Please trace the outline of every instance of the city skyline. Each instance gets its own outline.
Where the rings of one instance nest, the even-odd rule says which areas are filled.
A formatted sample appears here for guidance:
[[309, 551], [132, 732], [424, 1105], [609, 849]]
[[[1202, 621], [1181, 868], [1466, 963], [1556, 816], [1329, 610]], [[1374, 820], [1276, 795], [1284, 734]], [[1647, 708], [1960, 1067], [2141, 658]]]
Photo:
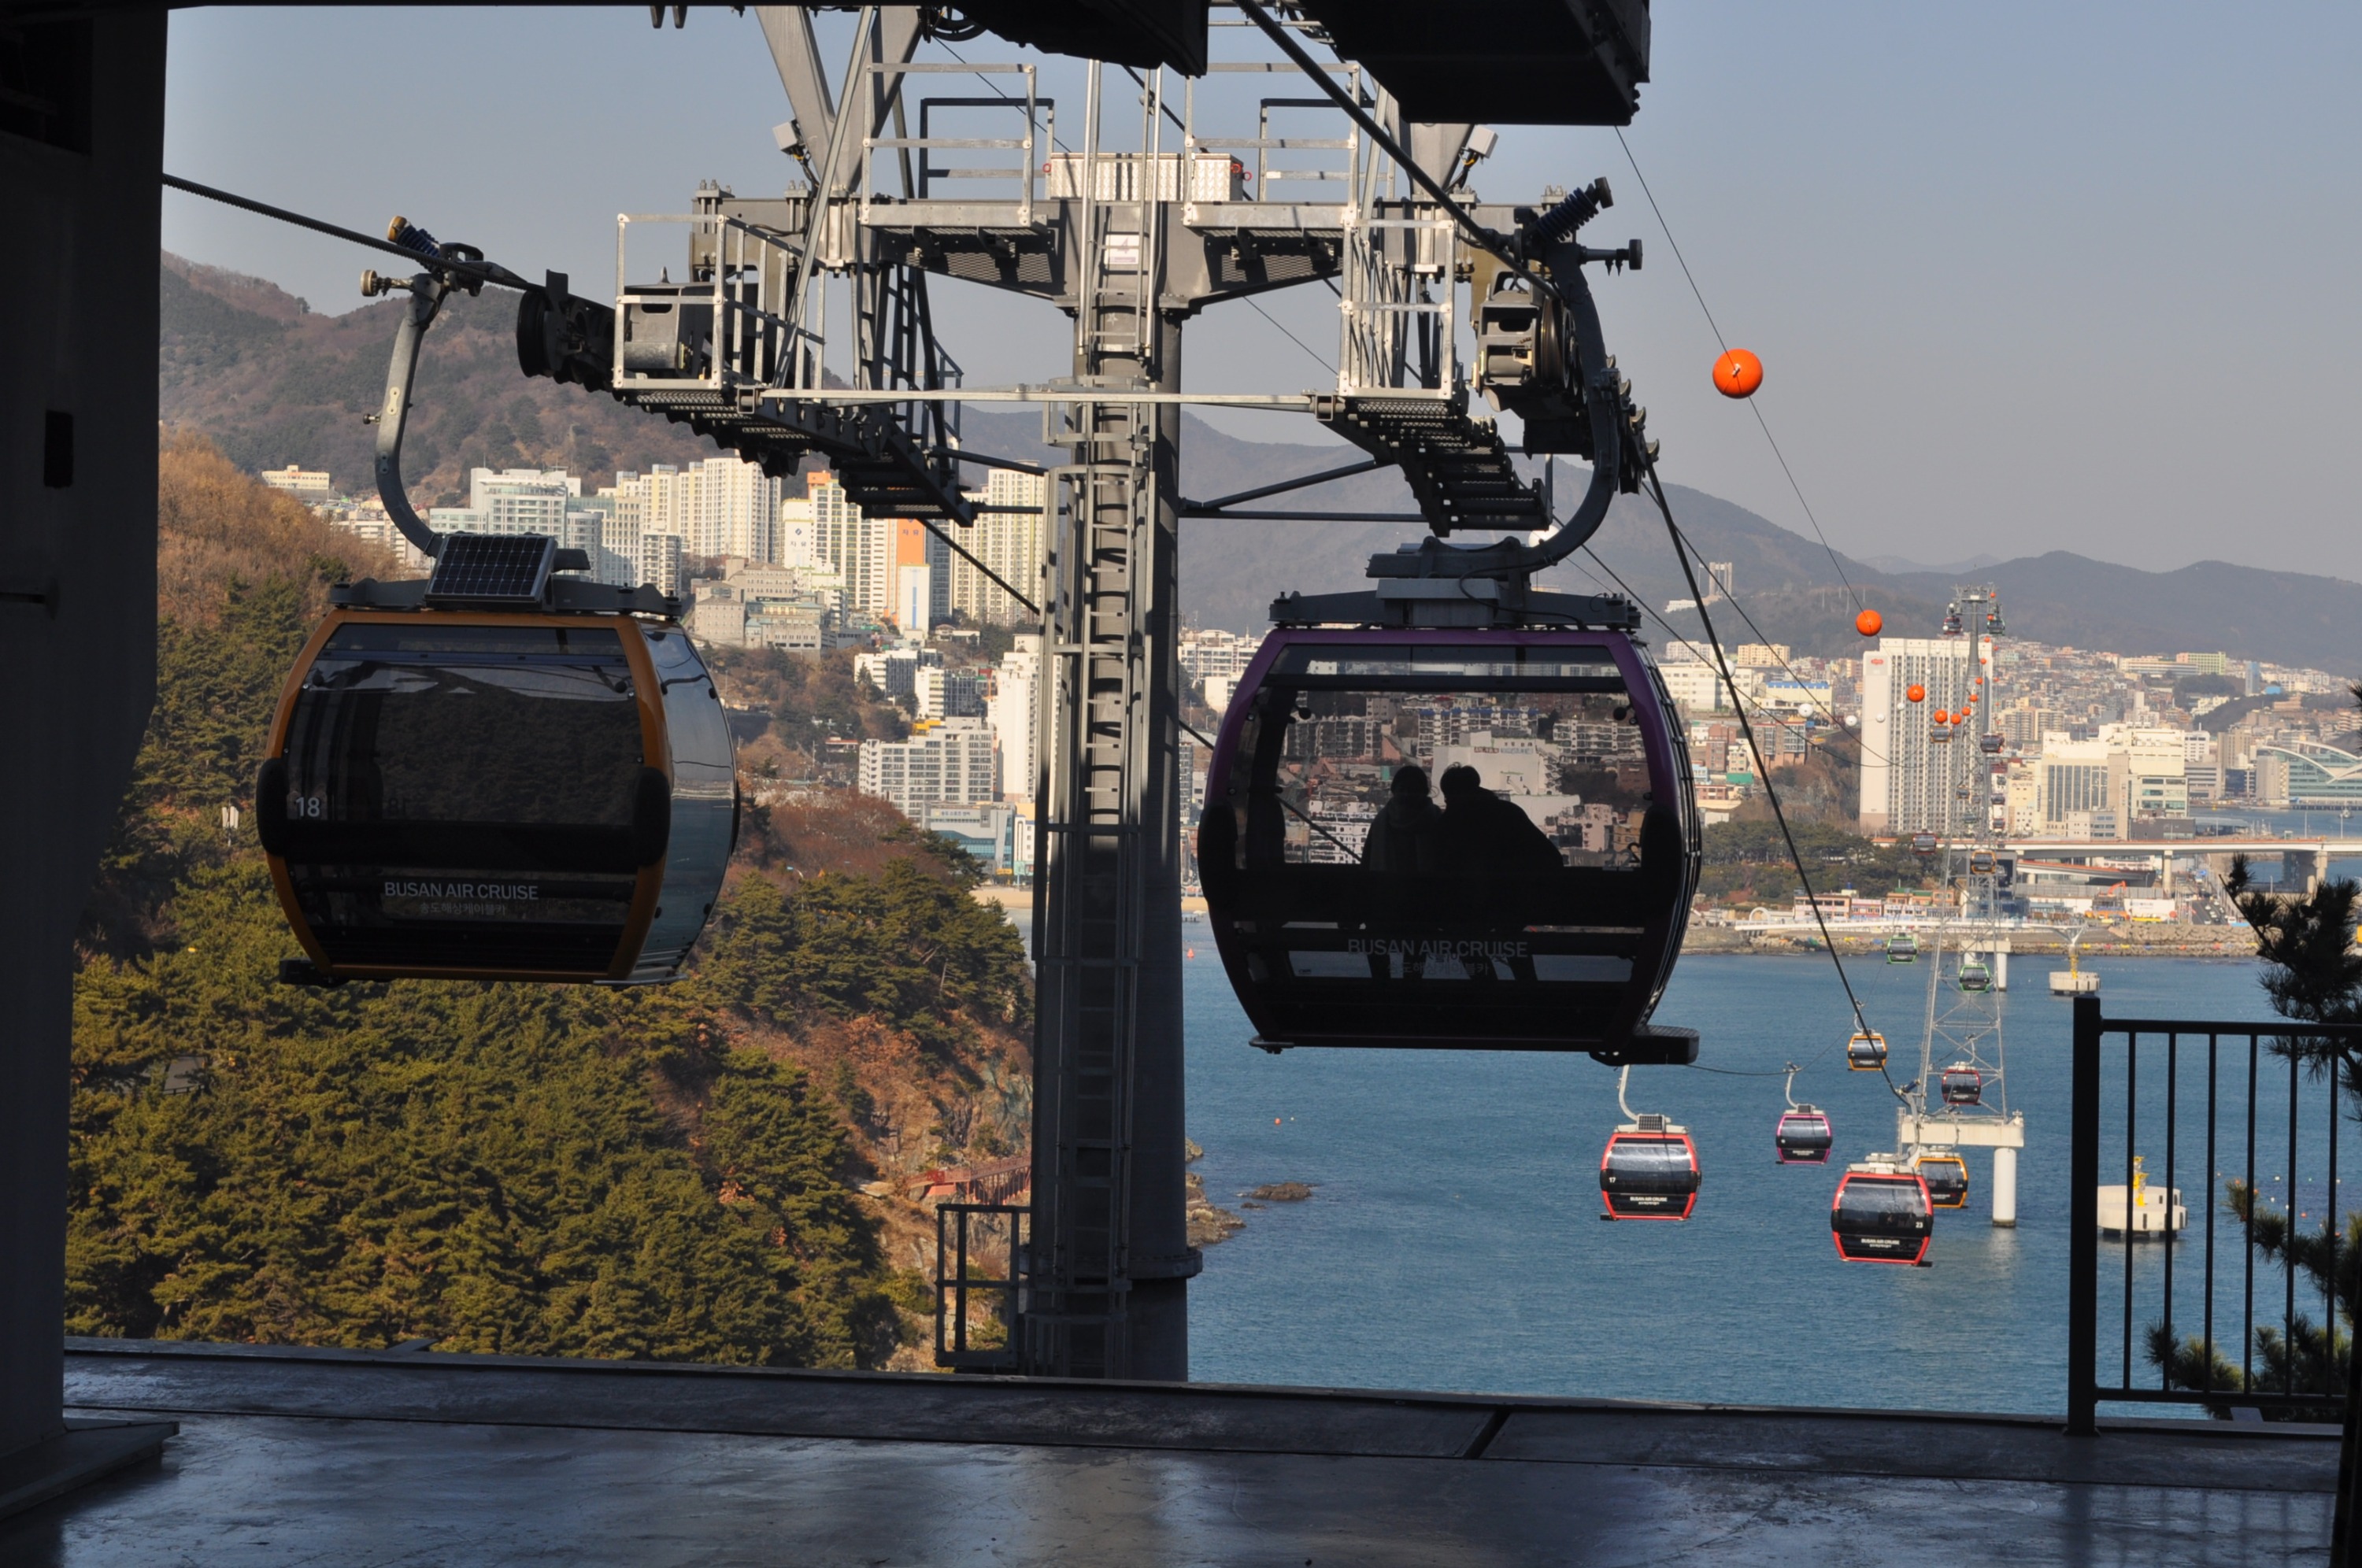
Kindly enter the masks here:
[[[2362, 580], [2362, 543], [2337, 453], [2362, 396], [2341, 371], [2362, 349], [2362, 305], [2342, 282], [2362, 210], [2313, 194], [2350, 185], [2334, 105], [2362, 53], [2362, 13], [2278, 6], [2227, 30], [2210, 13], [2114, 3], [2058, 14], [2012, 5], [1964, 16], [1838, 6], [1775, 16], [1722, 5], [1668, 8], [1652, 19], [1658, 69], [1626, 138], [1725, 337], [1764, 355], [1763, 410], [1829, 542], [1850, 554], [1948, 562], [2066, 547], [2104, 560], [2171, 568], [2205, 558]], [[370, 11], [210, 8], [174, 15], [166, 160], [172, 171], [367, 229], [420, 203], [414, 174], [373, 154], [390, 111], [489, 127], [543, 175], [523, 190], [495, 161], [443, 171], [428, 227], [464, 235], [529, 274], [559, 267], [594, 298], [611, 289], [615, 212], [679, 212], [701, 178], [767, 194], [792, 177], [770, 134], [788, 111], [750, 18], [697, 9], [679, 31], [624, 10], [583, 12], [555, 31], [535, 12], [470, 13], [471, 50], [452, 51], [431, 10], [397, 28]], [[1517, 127], [1475, 182], [1496, 201], [1606, 173], [1620, 194], [1608, 224], [1649, 242], [1650, 265], [1602, 295], [1611, 339], [1665, 443], [1667, 478], [1731, 497], [1810, 538], [1816, 530], [1749, 413], [1710, 392], [1705, 370], [1718, 348], [1613, 132]], [[1191, 386], [1321, 385], [1337, 349], [1334, 304], [1315, 289], [1213, 309], [1192, 330]], [[182, 255], [279, 280], [323, 311], [346, 309], [359, 257], [345, 246], [168, 193], [165, 244]], [[2163, 324], [2193, 314], [2215, 317], [2222, 351], [2235, 352], [2248, 423], [2272, 434], [2275, 461], [2257, 470], [2193, 455]], [[1057, 313], [946, 286], [936, 310], [972, 383], [1069, 374]], [[573, 81], [621, 83], [692, 71], [701, 87], [661, 124], [555, 118], [515, 105], [504, 62], [529, 55]], [[1296, 419], [1216, 416], [1227, 430], [1263, 440], [1318, 440]], [[2235, 247], [2227, 268], [2213, 243], [2156, 244], [2161, 212]], [[1066, 94], [1073, 66], [996, 41], [990, 58], [1036, 59], [1047, 90]], [[2074, 441], [2020, 443], [2004, 463], [1991, 444], [2001, 429], [2075, 431]], [[850, 17], [821, 17], [823, 49], [835, 59]], [[2208, 115], [2158, 112], [2202, 100]]]

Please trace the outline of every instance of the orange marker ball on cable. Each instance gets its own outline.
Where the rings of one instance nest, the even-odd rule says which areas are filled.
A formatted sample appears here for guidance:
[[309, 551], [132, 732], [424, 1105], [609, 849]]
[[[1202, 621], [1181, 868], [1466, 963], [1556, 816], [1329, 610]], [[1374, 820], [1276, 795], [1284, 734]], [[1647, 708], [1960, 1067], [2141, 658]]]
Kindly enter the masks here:
[[1854, 623], [1857, 632], [1861, 635], [1867, 637], [1879, 635], [1882, 628], [1882, 616], [1875, 609], [1864, 609], [1857, 616]]
[[1741, 348], [1728, 349], [1718, 358], [1714, 366], [1713, 378], [1716, 389], [1728, 398], [1741, 399], [1751, 396], [1762, 384], [1763, 370], [1760, 359], [1753, 352]]
[[1913, 684], [1907, 688], [1905, 694], [1907, 701], [1915, 704], [1925, 701], [1926, 692], [1924, 685]]

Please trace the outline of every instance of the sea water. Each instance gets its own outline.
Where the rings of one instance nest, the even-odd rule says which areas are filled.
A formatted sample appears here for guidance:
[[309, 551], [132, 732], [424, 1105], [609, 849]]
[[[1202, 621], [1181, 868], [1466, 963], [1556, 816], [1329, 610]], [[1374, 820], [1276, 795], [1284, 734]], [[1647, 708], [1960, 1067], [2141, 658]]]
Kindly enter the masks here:
[[[1694, 955], [1683, 959], [1656, 1018], [1702, 1033], [1697, 1068], [1635, 1068], [1629, 1103], [1687, 1126], [1700, 1149], [1703, 1191], [1688, 1222], [1602, 1222], [1596, 1171], [1617, 1110], [1616, 1074], [1586, 1058], [1536, 1054], [1298, 1050], [1273, 1055], [1253, 1048], [1205, 925], [1187, 924], [1187, 1132], [1205, 1152], [1198, 1165], [1211, 1200], [1247, 1220], [1244, 1231], [1211, 1248], [1190, 1293], [1192, 1377], [1210, 1381], [1865, 1407], [2052, 1412], [2065, 1406], [2070, 1004], [2047, 993], [2048, 957], [2019, 955], [2002, 1001], [2009, 1109], [2026, 1117], [2014, 1230], [1990, 1224], [1991, 1153], [1967, 1150], [1974, 1187], [1967, 1210], [1939, 1211], [1929, 1268], [1846, 1264], [1835, 1255], [1827, 1211], [1844, 1161], [1895, 1146], [1895, 1101], [1880, 1075], [1845, 1070], [1850, 1014], [1827, 956]], [[2114, 1017], [2268, 1019], [2252, 961], [2145, 958], [2101, 964], [2105, 1010]], [[1890, 1039], [1896, 1083], [1916, 1077], [1930, 966], [1849, 958], [1847, 968], [1872, 1024]], [[1794, 1095], [1832, 1113], [1838, 1147], [1827, 1166], [1775, 1165], [1772, 1138], [1790, 1061], [1805, 1064]], [[1311, 1185], [1309, 1200], [1241, 1208], [1250, 1188], [1284, 1180]], [[2210, 1187], [2185, 1165], [2186, 1198], [2197, 1223]]]

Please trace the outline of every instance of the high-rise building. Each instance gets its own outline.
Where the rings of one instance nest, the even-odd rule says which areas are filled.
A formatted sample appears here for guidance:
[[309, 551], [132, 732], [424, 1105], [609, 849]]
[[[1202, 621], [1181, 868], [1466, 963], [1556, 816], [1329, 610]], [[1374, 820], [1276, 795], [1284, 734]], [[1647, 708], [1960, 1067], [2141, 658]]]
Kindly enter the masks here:
[[897, 531], [895, 520], [866, 518], [830, 473], [818, 470], [807, 477], [807, 495], [811, 508], [812, 547], [818, 559], [836, 569], [843, 579], [845, 608], [877, 616], [893, 616], [897, 608]]
[[[1968, 638], [1904, 638], [1881, 636], [1877, 649], [1865, 657], [1862, 682], [1860, 823], [1864, 834], [1902, 834], [1968, 826], [1973, 818], [1969, 811], [1955, 812], [1955, 779], [1971, 778], [1974, 769], [1955, 761], [1949, 747], [1965, 743], [1973, 756], [1977, 725], [1972, 720], [1959, 738], [1943, 743], [1934, 741], [1933, 713], [1964, 709], [1972, 690]], [[1923, 687], [1923, 700], [1915, 704], [1907, 699], [1910, 687]]]
[[637, 546], [637, 583], [654, 587], [664, 594], [678, 597], [683, 592], [683, 554], [679, 536], [666, 533], [644, 534]]
[[[983, 491], [967, 492], [969, 500], [994, 507], [1020, 507], [1020, 511], [979, 511], [972, 526], [956, 534], [960, 546], [1001, 580], [1039, 602], [1039, 577], [1043, 557], [1043, 509], [1045, 481], [1043, 476], [995, 469]], [[1016, 625], [1035, 624], [1039, 617], [994, 583], [976, 565], [948, 552], [948, 606], [977, 624]]]
[[915, 669], [913, 692], [916, 712], [925, 718], [985, 718], [988, 678], [984, 671], [934, 667]]
[[759, 466], [734, 457], [715, 457], [690, 466], [688, 540], [690, 553], [706, 557], [735, 557], [759, 564], [777, 560], [777, 529], [780, 501], [780, 482], [766, 474]]
[[860, 744], [856, 786], [862, 792], [884, 799], [915, 819], [928, 804], [988, 802], [998, 798], [992, 734], [983, 723], [971, 717], [940, 721], [915, 731], [909, 739], [897, 742], [866, 740]]
[[895, 553], [895, 597], [891, 614], [905, 635], [923, 638], [934, 624], [948, 618], [950, 584], [947, 564], [953, 558], [944, 541], [915, 519], [896, 519], [892, 521]]
[[808, 496], [782, 500], [780, 505], [777, 541], [777, 565], [793, 568], [808, 568], [821, 563], [815, 531], [813, 501]]
[[1020, 634], [995, 670], [986, 702], [987, 722], [996, 744], [1004, 798], [1030, 801], [1037, 786], [1036, 710], [1042, 640], [1038, 634]]
[[602, 509], [600, 547], [593, 557], [595, 580], [611, 586], [632, 587], [641, 583], [641, 543], [645, 531], [647, 493], [636, 472], [618, 471], [615, 485], [602, 488], [591, 501]]

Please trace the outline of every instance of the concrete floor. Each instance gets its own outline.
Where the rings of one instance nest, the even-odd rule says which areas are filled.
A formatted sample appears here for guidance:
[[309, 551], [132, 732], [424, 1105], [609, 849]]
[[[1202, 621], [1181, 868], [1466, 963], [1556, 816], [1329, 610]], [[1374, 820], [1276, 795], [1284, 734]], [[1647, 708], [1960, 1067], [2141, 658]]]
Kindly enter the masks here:
[[2073, 1442], [2039, 1421], [1308, 1391], [1071, 1385], [198, 1347], [111, 1346], [70, 1355], [70, 1397], [88, 1414], [170, 1416], [182, 1424], [160, 1459], [0, 1524], [0, 1562], [8, 1564], [839, 1563], [1612, 1564], [1687, 1562], [1841, 1565], [2289, 1563], [2324, 1560], [2336, 1452], [2334, 1435], [2159, 1422]]

